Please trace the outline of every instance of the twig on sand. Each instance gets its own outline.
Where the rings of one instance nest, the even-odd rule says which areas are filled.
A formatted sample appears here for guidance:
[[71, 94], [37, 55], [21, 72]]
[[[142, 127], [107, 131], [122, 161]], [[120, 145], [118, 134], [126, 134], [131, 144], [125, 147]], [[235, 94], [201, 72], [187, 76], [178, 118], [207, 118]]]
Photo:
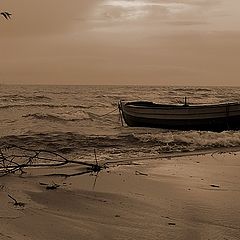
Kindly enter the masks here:
[[135, 175], [139, 175], [148, 176], [148, 174], [141, 172], [136, 170], [135, 173]]
[[52, 184], [45, 183], [41, 182], [39, 182], [40, 185], [45, 186], [46, 189], [49, 190], [54, 190], [58, 188], [59, 186], [60, 188], [60, 185], [53, 182]]
[[14, 201], [13, 205], [15, 206], [24, 207], [25, 205], [25, 203], [21, 202], [19, 202], [13, 197], [9, 194], [8, 193], [8, 197], [12, 199]]
[[21, 175], [27, 172], [23, 171], [29, 168], [35, 168], [50, 167], [54, 168], [72, 164], [86, 166], [85, 172], [81, 172], [72, 174], [52, 174], [55, 175], [61, 175], [65, 177], [75, 176], [91, 172], [99, 172], [107, 167], [104, 165], [100, 165], [98, 162], [95, 148], [94, 151], [95, 159], [95, 163], [91, 163], [77, 160], [70, 160], [65, 157], [54, 151], [45, 150], [39, 149], [30, 149], [23, 147], [12, 145], [5, 144], [4, 146], [0, 147], [0, 178], [7, 175], [19, 173]]
[[96, 175], [95, 176], [95, 177], [92, 189], [93, 191], [95, 188], [96, 184], [99, 172], [98, 171]]
[[92, 166], [92, 170], [93, 172], [97, 172], [101, 171], [102, 167], [98, 164], [98, 162], [96, 154], [96, 149], [94, 148], [95, 163], [95, 164], [96, 165]]
[[46, 188], [48, 190], [54, 190], [60, 187], [60, 185], [53, 182], [53, 184], [47, 185]]

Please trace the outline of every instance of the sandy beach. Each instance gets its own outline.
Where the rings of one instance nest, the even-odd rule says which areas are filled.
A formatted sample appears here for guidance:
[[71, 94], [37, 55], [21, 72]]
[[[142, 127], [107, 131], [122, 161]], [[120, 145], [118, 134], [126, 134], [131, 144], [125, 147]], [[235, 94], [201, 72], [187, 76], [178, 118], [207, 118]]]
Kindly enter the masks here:
[[[1, 178], [0, 239], [108, 239], [224, 239], [240, 239], [240, 204], [238, 200], [240, 196], [239, 177], [240, 164], [239, 160], [240, 152], [215, 152], [217, 153], [191, 156], [168, 157], [138, 161], [134, 161], [131, 165], [119, 164], [114, 164], [110, 167], [100, 172], [94, 187], [95, 176], [90, 174], [68, 178], [44, 176], [44, 171], [31, 171], [21, 177], [13, 176], [8, 176]], [[14, 206], [14, 201], [8, 197], [8, 193], [19, 202], [23, 202], [25, 206]], [[45, 184], [54, 184], [59, 184], [59, 188], [52, 190], [47, 190]], [[63, 167], [60, 171], [66, 171]]]
[[[227, 131], [219, 133], [192, 131], [187, 132], [120, 127], [117, 104], [120, 99], [144, 99], [181, 103], [185, 96], [192, 96], [189, 101], [204, 102], [239, 101], [239, 89], [227, 89], [187, 88], [183, 86], [239, 86], [240, 39], [239, 0], [131, 0], [68, 0], [35, 1], [1, 0], [1, 11], [9, 11], [12, 15], [11, 21], [1, 18], [0, 31], [1, 56], [0, 61], [1, 144], [6, 142], [31, 148], [42, 148], [65, 153], [70, 152], [80, 157], [94, 160], [91, 149], [95, 148], [103, 152], [100, 156], [102, 161], [119, 157], [137, 157], [130, 161], [114, 162], [98, 173], [89, 173], [72, 177], [49, 175], [56, 173], [80, 173], [86, 170], [83, 166], [74, 165], [51, 168], [26, 169], [26, 173], [20, 176], [9, 174], [0, 178], [0, 240], [77, 240], [81, 239], [102, 240], [154, 240], [240, 240], [240, 161], [240, 151], [220, 151], [221, 147], [239, 147], [240, 141], [239, 131]], [[188, 153], [179, 156], [169, 153], [190, 151], [211, 149], [211, 152], [192, 155]], [[181, 86], [174, 89], [146, 88], [138, 89], [138, 85]], [[113, 85], [108, 88], [98, 88], [91, 85]], [[1, 167], [5, 167], [4, 158], [0, 155]], [[168, 150], [169, 154], [162, 157], [161, 153]], [[74, 85], [65, 88], [57, 85]], [[116, 85], [127, 85], [117, 89]], [[134, 84], [136, 88], [127, 87]], [[24, 88], [24, 84], [32, 85]], [[81, 89], [82, 85], [90, 85]]]

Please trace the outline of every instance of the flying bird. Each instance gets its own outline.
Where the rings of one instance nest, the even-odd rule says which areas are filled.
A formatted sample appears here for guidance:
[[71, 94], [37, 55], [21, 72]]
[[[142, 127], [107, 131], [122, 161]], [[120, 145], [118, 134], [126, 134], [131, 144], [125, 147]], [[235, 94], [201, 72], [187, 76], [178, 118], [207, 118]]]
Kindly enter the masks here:
[[12, 14], [8, 12], [1, 12], [0, 14], [4, 16], [3, 17], [7, 19], [7, 20], [11, 19], [11, 16]]

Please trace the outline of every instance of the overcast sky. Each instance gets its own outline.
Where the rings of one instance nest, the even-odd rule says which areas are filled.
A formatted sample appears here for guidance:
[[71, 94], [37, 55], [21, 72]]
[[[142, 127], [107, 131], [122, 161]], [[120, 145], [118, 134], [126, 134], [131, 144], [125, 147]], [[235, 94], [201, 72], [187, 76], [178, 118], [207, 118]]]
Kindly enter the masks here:
[[159, 1], [143, 0], [128, 1], [124, 0], [34, 0], [0, 0], [0, 9], [13, 13], [12, 20], [6, 20], [1, 16], [0, 21], [0, 45], [1, 49], [0, 70], [0, 83], [43, 84], [140, 84], [163, 85], [196, 85], [207, 86], [211, 85], [240, 86], [240, 34], [239, 30], [240, 22], [240, 16], [237, 12], [240, 8], [240, 1], [234, 0], [193, 0], [173, 1], [163, 0]]

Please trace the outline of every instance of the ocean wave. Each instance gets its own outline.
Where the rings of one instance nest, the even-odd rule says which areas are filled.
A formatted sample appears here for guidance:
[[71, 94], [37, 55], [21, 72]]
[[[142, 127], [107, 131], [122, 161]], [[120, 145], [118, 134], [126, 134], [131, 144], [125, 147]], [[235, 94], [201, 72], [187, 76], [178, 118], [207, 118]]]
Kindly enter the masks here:
[[108, 87], [90, 86], [87, 87], [77, 86], [4, 86], [0, 90], [0, 103], [1, 119], [2, 123], [1, 127], [0, 136], [6, 136], [0, 138], [0, 142], [5, 142], [38, 149], [48, 149], [65, 153], [70, 152], [81, 158], [88, 156], [93, 156], [93, 148], [95, 148], [106, 158], [131, 157], [136, 157], [153, 155], [160, 156], [161, 153], [188, 152], [213, 149], [213, 151], [223, 148], [240, 147], [240, 131], [228, 131], [220, 133], [189, 131], [173, 131], [157, 129], [124, 127], [120, 126], [120, 122], [118, 116], [117, 103], [119, 99], [123, 99], [136, 100], [137, 99], [161, 102], [184, 103], [184, 97], [187, 96], [189, 103], [208, 103], [238, 100], [240, 88], [187, 87], [127, 86], [116, 86]]
[[78, 114], [78, 118], [74, 117], [76, 118], [71, 117], [71, 115], [69, 114], [62, 114], [58, 115], [56, 114], [40, 113], [36, 113], [24, 115], [21, 117], [29, 118], [33, 118], [33, 119], [49, 121], [56, 122], [71, 122], [85, 120], [90, 120], [92, 119], [88, 113], [82, 112], [80, 117], [80, 114]]
[[66, 154], [74, 154], [81, 158], [92, 155], [93, 149], [97, 149], [105, 158], [116, 158], [127, 157], [131, 158], [131, 156], [137, 157], [157, 155], [164, 153], [191, 152], [203, 150], [210, 150], [215, 151], [218, 149], [240, 147], [240, 132], [227, 131], [222, 133], [202, 132], [192, 131], [190, 132], [168, 131], [154, 134], [132, 133], [124, 133], [113, 135], [88, 135], [69, 132], [59, 132], [37, 133], [7, 136], [0, 138], [0, 144], [6, 143], [21, 146], [28, 146], [29, 148], [40, 149], [45, 149]]
[[122, 135], [112, 135], [108, 136], [104, 135], [89, 135], [79, 134], [71, 132], [49, 132], [47, 133], [37, 133], [18, 135], [13, 135], [5, 136], [0, 138], [0, 144], [6, 143], [23, 146], [32, 146], [46, 149], [47, 148], [57, 150], [69, 146], [75, 149], [82, 150], [80, 149], [97, 148], [128, 147], [129, 143], [138, 145], [140, 142], [140, 140], [132, 134]]
[[185, 86], [183, 87], [174, 87], [170, 88], [172, 89], [176, 92], [190, 92], [192, 93], [197, 92], [212, 92], [213, 90], [213, 88], [209, 87], [210, 88], [200, 87], [193, 87]]
[[159, 152], [166, 152], [193, 151], [218, 148], [235, 147], [240, 147], [240, 131], [226, 131], [218, 133], [217, 132], [191, 131], [169, 131], [156, 134], [140, 134], [136, 136], [143, 142], [147, 143], [151, 145], [159, 146]]
[[0, 101], [9, 101], [13, 102], [22, 101], [28, 102], [33, 101], [47, 101], [52, 100], [51, 98], [43, 95], [26, 96], [17, 94], [7, 94], [9, 95], [4, 95], [0, 96]]
[[21, 103], [23, 104], [14, 104], [0, 105], [0, 109], [17, 108], [35, 107], [39, 107], [56, 108], [71, 108], [88, 109], [94, 107], [92, 106], [75, 105], [73, 104], [59, 104], [37, 103], [33, 103], [27, 104]]

